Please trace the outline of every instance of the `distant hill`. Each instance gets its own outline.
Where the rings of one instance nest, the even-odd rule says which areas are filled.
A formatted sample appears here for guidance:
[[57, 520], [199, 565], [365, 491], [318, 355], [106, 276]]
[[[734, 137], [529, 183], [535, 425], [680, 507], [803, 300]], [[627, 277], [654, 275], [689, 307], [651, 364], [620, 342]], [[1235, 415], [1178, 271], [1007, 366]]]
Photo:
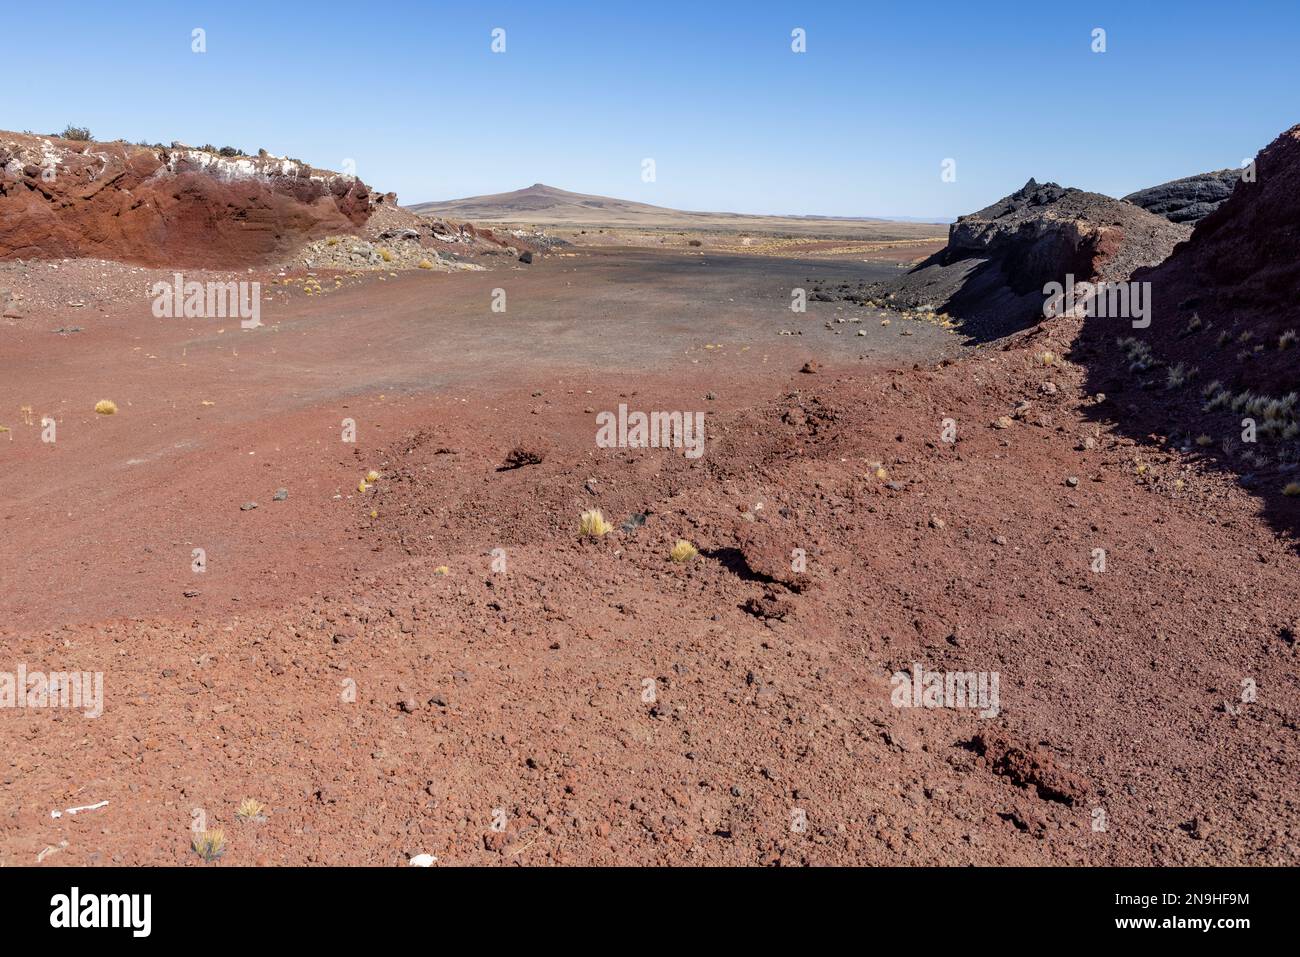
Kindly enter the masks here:
[[862, 217], [770, 216], [730, 213], [683, 211], [632, 201], [572, 192], [538, 183], [526, 188], [510, 192], [447, 201], [416, 204], [407, 208], [421, 215], [475, 223], [599, 228], [780, 233], [879, 240], [890, 239], [910, 239], [946, 235], [946, 228], [926, 223], [902, 222]]

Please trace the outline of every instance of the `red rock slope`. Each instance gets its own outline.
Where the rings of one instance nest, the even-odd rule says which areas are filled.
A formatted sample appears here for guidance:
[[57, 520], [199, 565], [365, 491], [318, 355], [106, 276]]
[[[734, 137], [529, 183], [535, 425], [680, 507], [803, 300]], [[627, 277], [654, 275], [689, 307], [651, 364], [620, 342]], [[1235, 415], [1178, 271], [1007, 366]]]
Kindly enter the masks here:
[[100, 143], [0, 132], [0, 260], [22, 258], [95, 257], [151, 265], [233, 268], [280, 260], [308, 241], [329, 234], [354, 231], [366, 223], [377, 199], [369, 188], [357, 178], [315, 169], [294, 160], [274, 157], [227, 157], [177, 144], [172, 148], [135, 146], [122, 142]]

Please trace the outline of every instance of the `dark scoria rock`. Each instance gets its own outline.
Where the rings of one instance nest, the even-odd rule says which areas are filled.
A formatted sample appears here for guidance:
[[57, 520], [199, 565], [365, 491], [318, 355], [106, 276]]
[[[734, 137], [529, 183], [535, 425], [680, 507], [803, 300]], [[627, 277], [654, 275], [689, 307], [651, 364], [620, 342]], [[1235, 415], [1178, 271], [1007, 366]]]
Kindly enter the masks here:
[[1124, 197], [1125, 200], [1176, 223], [1194, 225], [1214, 210], [1230, 196], [1237, 183], [1241, 181], [1241, 170], [1224, 169], [1183, 178], [1134, 192]]
[[1030, 180], [1021, 189], [979, 211], [960, 217], [950, 228], [948, 246], [899, 277], [866, 286], [844, 298], [879, 301], [891, 307], [944, 313], [961, 321], [963, 332], [979, 340], [999, 337], [1026, 327], [1042, 318], [1045, 284], [1073, 275], [1076, 281], [1124, 281], [1137, 267], [1154, 265], [1166, 259], [1177, 243], [1189, 237], [1191, 229], [1109, 196]]

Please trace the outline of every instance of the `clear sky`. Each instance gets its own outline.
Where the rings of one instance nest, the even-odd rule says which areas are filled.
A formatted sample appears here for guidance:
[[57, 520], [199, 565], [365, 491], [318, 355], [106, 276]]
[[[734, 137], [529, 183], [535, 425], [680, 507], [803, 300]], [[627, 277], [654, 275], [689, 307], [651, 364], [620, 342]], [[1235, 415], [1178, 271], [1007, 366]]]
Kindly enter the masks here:
[[[1070, 2], [1066, 0], [838, 0], [787, 2], [712, 0], [558, 0], [500, 3], [388, 0], [381, 2], [46, 2], [6, 18], [0, 128], [52, 132], [69, 123], [88, 126], [97, 138], [261, 147], [332, 169], [353, 158], [360, 178], [408, 203], [512, 190], [535, 182], [680, 208], [763, 213], [950, 217], [982, 207], [1034, 177], [1117, 195], [1191, 173], [1237, 165], [1300, 118], [1300, 2], [1294, 0]], [[206, 30], [207, 53], [191, 53], [191, 30]], [[1106, 53], [1092, 53], [1092, 30], [1106, 29]], [[794, 28], [806, 29], [807, 52], [790, 50]], [[506, 52], [491, 52], [492, 29], [505, 29]], [[656, 160], [656, 182], [641, 181], [644, 158]], [[955, 159], [956, 182], [942, 182], [941, 163]]]

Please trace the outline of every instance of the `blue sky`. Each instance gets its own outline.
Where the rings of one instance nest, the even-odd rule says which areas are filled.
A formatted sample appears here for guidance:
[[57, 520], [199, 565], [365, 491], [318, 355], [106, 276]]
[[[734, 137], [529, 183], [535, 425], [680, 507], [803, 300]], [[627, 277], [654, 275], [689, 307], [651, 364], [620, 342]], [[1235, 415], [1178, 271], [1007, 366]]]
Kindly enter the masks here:
[[[787, 214], [954, 216], [983, 206], [1035, 177], [1117, 195], [1190, 173], [1236, 165], [1300, 119], [1300, 2], [1063, 2], [888, 0], [753, 2], [459, 2], [311, 3], [51, 2], [34, 17], [8, 23], [4, 55], [8, 85], [0, 112], [0, 128], [50, 132], [70, 123], [89, 126], [98, 138], [260, 147], [334, 169], [351, 157], [364, 181], [409, 203], [517, 189], [535, 182], [680, 208]], [[807, 32], [807, 53], [792, 53], [790, 34], [798, 26]], [[206, 29], [207, 53], [191, 53], [191, 30]], [[506, 53], [491, 53], [491, 30], [506, 30]], [[1107, 52], [1090, 51], [1095, 27], [1106, 29]], [[641, 181], [641, 162], [655, 159], [656, 182]], [[956, 159], [956, 182], [941, 181], [945, 158]]]

